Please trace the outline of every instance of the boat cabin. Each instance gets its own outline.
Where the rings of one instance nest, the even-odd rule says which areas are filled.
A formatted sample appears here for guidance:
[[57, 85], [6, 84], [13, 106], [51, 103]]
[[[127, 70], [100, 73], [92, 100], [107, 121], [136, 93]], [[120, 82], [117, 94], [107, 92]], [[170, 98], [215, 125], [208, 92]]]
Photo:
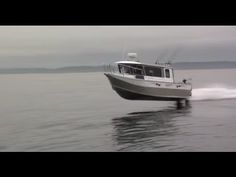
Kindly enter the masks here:
[[149, 64], [144, 64], [139, 62], [133, 61], [120, 61], [115, 63], [119, 66], [118, 67], [119, 73], [124, 75], [127, 77], [132, 77], [138, 79], [150, 80], [155, 81], [168, 82], [172, 82], [174, 81], [173, 70], [169, 65], [163, 64], [157, 64], [153, 65]]

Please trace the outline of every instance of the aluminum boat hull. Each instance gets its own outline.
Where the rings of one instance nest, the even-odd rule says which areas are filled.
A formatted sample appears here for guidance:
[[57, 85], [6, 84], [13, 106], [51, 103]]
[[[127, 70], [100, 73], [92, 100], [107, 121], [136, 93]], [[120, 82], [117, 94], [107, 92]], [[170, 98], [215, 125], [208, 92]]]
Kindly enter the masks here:
[[191, 90], [192, 90], [191, 86], [186, 84], [168, 83], [163, 83], [155, 81], [148, 81], [141, 79], [134, 79], [125, 77], [111, 73], [105, 73], [110, 82], [112, 87], [122, 98], [130, 100], [146, 100], [167, 101], [177, 101], [184, 100], [188, 99], [191, 95]]

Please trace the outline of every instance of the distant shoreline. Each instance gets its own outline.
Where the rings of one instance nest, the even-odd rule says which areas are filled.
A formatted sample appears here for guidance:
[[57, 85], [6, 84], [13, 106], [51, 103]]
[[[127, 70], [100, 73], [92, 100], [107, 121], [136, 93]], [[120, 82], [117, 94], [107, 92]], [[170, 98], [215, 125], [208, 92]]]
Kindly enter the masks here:
[[[98, 66], [71, 66], [58, 68], [52, 69], [54, 68], [0, 68], [0, 74], [21, 74], [40, 73], [77, 73], [96, 72], [103, 72], [104, 70], [104, 66], [102, 65]], [[183, 62], [173, 63], [172, 65], [175, 70], [198, 70], [225, 69], [236, 69], [236, 62], [224, 61], [226, 62]]]

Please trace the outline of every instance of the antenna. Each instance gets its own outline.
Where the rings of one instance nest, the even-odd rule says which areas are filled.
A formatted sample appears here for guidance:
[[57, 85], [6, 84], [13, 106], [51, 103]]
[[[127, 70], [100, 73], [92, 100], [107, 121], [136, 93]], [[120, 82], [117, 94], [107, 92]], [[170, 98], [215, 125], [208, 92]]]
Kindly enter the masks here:
[[159, 64], [159, 62], [158, 57], [155, 62], [155, 64]]
[[122, 56], [122, 60], [126, 59], [125, 58], [125, 50], [126, 52], [125, 42], [123, 43]]
[[166, 63], [169, 67], [172, 63], [172, 61], [168, 60], [168, 62]]
[[177, 55], [181, 50], [181, 47], [180, 46], [178, 47], [170, 54], [168, 58], [169, 58], [168, 61], [168, 63], [170, 63], [174, 60]]
[[166, 58], [166, 57], [168, 54], [168, 49], [164, 49], [166, 50], [161, 51], [157, 58], [156, 62], [155, 63], [155, 64], [159, 64], [159, 59], [162, 60], [165, 58]]

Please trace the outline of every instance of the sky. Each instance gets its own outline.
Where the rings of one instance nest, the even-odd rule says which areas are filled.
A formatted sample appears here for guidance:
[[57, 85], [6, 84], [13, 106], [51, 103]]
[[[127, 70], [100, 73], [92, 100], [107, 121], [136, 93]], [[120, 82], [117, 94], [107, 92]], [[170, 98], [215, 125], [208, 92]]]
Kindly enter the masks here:
[[232, 26], [0, 26], [0, 68], [18, 68], [39, 67], [54, 68], [67, 66], [98, 65], [108, 64], [125, 58], [128, 53], [137, 53], [138, 57], [141, 62], [154, 63], [157, 59], [161, 62], [171, 61], [171, 62], [223, 61], [236, 61], [236, 27]]

